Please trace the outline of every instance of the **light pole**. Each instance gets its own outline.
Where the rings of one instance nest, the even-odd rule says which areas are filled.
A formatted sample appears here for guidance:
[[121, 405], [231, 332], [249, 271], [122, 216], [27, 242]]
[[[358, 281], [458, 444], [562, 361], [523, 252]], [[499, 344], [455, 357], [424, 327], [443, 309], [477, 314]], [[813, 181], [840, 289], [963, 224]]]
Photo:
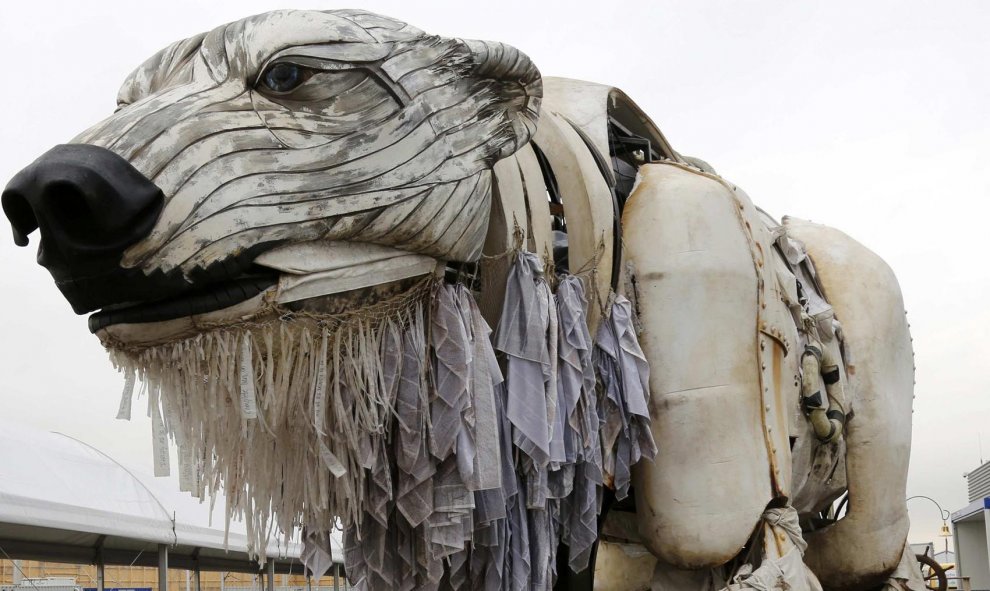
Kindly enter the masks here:
[[940, 512], [943, 522], [940, 531], [939, 537], [943, 537], [945, 540], [945, 558], [948, 559], [948, 538], [952, 536], [951, 532], [948, 527], [947, 522], [951, 513], [943, 509], [939, 503], [932, 498], [924, 495], [913, 495], [905, 500], [909, 501], [917, 498], [921, 498], [929, 500], [937, 506]]

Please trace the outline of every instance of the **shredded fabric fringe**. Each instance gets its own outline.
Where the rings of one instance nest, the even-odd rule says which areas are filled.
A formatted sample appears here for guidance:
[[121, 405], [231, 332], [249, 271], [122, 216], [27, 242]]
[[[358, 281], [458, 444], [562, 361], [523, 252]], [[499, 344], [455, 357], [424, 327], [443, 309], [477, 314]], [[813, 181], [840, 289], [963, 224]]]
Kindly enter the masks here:
[[[276, 533], [288, 540], [303, 524], [310, 531], [327, 531], [358, 522], [367, 501], [369, 469], [381, 463], [392, 427], [399, 378], [396, 358], [401, 334], [426, 334], [431, 293], [437, 286], [425, 283], [401, 297], [376, 304], [357, 313], [323, 316], [281, 312], [235, 325], [207, 330], [193, 337], [151, 346], [127, 348], [110, 345], [112, 363], [127, 376], [121, 407], [129, 416], [132, 376], [140, 377], [148, 395], [148, 413], [152, 420], [156, 476], [169, 474], [168, 438], [178, 446], [180, 489], [202, 499], [213, 499], [222, 488], [227, 497], [226, 518], [245, 521], [251, 549], [264, 561], [267, 542]], [[423, 342], [416, 353], [423, 359], [428, 355]], [[405, 348], [412, 355], [415, 343]]]
[[557, 577], [557, 547], [568, 549], [568, 566], [577, 573], [589, 567], [605, 483], [625, 497], [632, 465], [657, 453], [648, 424], [649, 367], [637, 341], [628, 300], [616, 296], [593, 341], [587, 323], [588, 304], [581, 279], [562, 275], [553, 294], [538, 256], [520, 251], [510, 268], [501, 320], [495, 338], [465, 286], [432, 283], [417, 292], [343, 316], [279, 315], [210, 330], [183, 340], [140, 348], [109, 347], [113, 361], [126, 374], [120, 416], [129, 415], [135, 375], [146, 385], [155, 438], [156, 472], [168, 473], [167, 438], [178, 444], [181, 487], [204, 499], [223, 489], [227, 496], [227, 518], [245, 521], [254, 552], [263, 560], [266, 543], [274, 533], [288, 539], [302, 528], [305, 562], [316, 577], [330, 565], [328, 532], [343, 529], [346, 574], [355, 589], [422, 589], [549, 590]]

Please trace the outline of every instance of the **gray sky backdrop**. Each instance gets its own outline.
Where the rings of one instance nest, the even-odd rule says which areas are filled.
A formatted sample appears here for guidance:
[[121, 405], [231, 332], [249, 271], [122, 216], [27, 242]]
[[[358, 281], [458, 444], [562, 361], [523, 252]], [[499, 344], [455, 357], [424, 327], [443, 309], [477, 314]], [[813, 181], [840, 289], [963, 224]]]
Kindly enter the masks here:
[[[704, 158], [775, 216], [790, 214], [839, 227], [884, 257], [899, 275], [912, 327], [917, 365], [914, 435], [908, 493], [930, 495], [951, 511], [966, 505], [964, 473], [980, 464], [980, 438], [990, 459], [990, 399], [987, 380], [990, 320], [986, 299], [990, 277], [985, 255], [990, 229], [990, 115], [990, 2], [932, 1], [733, 2], [509, 1], [408, 2], [351, 0], [350, 4], [268, 1], [68, 2], [17, 0], [0, 9], [0, 184], [56, 143], [64, 142], [113, 111], [117, 87], [134, 67], [166, 44], [246, 15], [277, 8], [364, 8], [401, 18], [433, 34], [506, 41], [531, 55], [543, 73], [608, 83], [622, 88], [648, 112], [680, 152]], [[72, 313], [45, 270], [34, 263], [34, 249], [15, 249], [4, 222], [0, 242], [0, 417], [79, 437], [127, 463], [151, 469], [150, 422], [140, 415], [130, 424], [114, 420], [122, 383], [83, 318]], [[941, 521], [933, 504], [911, 500], [911, 542], [936, 541]]]

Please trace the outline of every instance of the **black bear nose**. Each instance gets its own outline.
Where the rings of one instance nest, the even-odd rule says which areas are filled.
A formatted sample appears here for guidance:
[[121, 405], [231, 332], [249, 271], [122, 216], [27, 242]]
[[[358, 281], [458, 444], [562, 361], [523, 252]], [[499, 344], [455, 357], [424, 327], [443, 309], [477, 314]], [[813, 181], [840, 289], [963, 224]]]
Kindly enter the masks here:
[[20, 172], [10, 181], [0, 198], [2, 207], [12, 226], [15, 243], [20, 246], [28, 245], [28, 235], [40, 228], [41, 240], [37, 262], [49, 269], [57, 280], [91, 272], [111, 261], [116, 264], [125, 248], [149, 234], [162, 209], [164, 198], [159, 188], [120, 156], [104, 148], [85, 144], [57, 145]]

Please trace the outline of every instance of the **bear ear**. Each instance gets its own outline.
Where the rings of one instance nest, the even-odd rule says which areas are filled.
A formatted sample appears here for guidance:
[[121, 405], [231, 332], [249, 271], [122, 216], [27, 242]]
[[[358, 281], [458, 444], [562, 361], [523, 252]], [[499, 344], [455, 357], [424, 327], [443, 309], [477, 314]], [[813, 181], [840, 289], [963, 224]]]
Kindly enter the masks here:
[[130, 74], [120, 88], [117, 98], [118, 107], [127, 106], [155, 93], [165, 87], [189, 81], [192, 75], [192, 68], [187, 66], [200, 49], [207, 34], [203, 33], [184, 40], [176, 42], [155, 54]]

